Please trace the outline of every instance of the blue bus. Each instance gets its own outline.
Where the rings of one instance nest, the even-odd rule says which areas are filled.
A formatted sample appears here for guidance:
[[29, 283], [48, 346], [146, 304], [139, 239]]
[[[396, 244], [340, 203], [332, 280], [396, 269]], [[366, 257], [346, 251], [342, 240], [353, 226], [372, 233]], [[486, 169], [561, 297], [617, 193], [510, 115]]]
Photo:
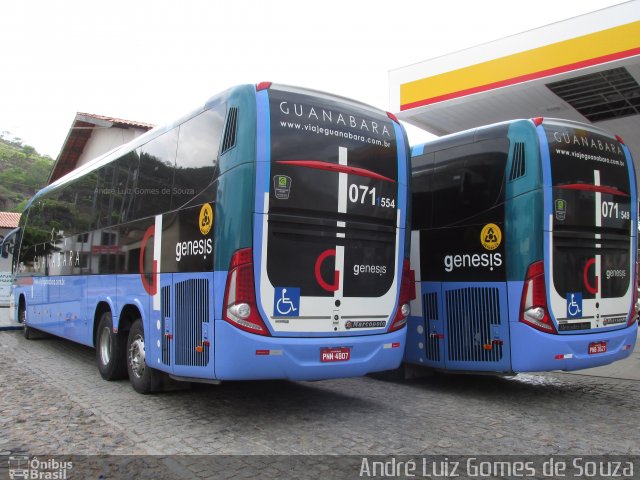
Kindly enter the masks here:
[[135, 391], [146, 393], [162, 389], [168, 378], [187, 381], [271, 379], [311, 380], [360, 375], [398, 367], [402, 359], [412, 290], [407, 247], [409, 152], [405, 131], [394, 116], [354, 101], [314, 91], [268, 83], [234, 87], [210, 99], [202, 108], [163, 128], [157, 128], [79, 168], [38, 192], [28, 203], [17, 231], [12, 234], [15, 318], [23, 324], [27, 338], [37, 329], [96, 348], [97, 367], [106, 381], [128, 376]]
[[637, 294], [636, 247], [637, 196], [634, 163], [622, 140], [592, 126], [563, 120], [536, 118], [495, 124], [443, 137], [412, 149], [412, 226], [411, 263], [416, 275], [417, 295], [408, 324], [405, 362], [447, 371], [496, 372], [508, 374], [520, 372], [581, 369], [607, 364], [631, 355], [637, 338], [636, 309]]

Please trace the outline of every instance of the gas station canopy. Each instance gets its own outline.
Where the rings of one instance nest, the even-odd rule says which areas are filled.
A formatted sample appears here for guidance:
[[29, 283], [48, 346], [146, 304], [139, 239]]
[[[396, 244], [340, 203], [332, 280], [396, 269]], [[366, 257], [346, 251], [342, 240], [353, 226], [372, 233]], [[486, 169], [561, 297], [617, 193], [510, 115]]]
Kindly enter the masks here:
[[640, 159], [640, 1], [634, 0], [485, 44], [402, 68], [390, 71], [390, 90], [391, 108], [400, 119], [437, 135], [442, 135], [483, 125], [516, 118], [553, 117], [591, 123], [621, 137], [630, 148], [638, 171]]

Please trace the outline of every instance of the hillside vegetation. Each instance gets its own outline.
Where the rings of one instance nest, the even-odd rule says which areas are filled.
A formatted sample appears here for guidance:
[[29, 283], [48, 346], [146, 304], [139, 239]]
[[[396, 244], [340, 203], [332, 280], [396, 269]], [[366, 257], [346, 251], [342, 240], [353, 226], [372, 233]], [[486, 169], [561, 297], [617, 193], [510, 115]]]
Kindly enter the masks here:
[[8, 211], [21, 212], [27, 200], [46, 184], [54, 162], [50, 157], [40, 155], [33, 147], [23, 144], [20, 139], [11, 137], [4, 131], [0, 138], [0, 211]]

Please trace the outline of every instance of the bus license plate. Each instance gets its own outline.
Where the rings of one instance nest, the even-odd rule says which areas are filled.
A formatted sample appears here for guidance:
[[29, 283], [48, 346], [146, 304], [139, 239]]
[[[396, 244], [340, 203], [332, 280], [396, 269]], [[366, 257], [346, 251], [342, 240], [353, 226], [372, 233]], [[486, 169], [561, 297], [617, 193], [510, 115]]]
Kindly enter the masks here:
[[607, 350], [607, 343], [606, 341], [602, 341], [600, 342], [593, 342], [589, 344], [588, 348], [588, 352], [590, 355], [593, 354], [605, 353]]
[[322, 348], [320, 351], [320, 362], [335, 362], [348, 361], [350, 358], [350, 347], [337, 347], [335, 348]]

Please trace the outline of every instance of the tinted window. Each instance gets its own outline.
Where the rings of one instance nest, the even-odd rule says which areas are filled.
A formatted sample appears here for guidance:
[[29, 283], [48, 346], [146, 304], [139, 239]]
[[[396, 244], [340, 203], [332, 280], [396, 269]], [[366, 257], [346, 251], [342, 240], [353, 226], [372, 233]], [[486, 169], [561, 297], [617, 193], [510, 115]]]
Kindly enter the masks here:
[[218, 163], [218, 157], [225, 115], [226, 106], [222, 105], [204, 112], [182, 124], [179, 128], [179, 137], [173, 188], [173, 208], [177, 209], [185, 205], [207, 187], [214, 179]]
[[509, 144], [508, 139], [492, 139], [451, 148], [435, 152], [434, 169], [432, 180], [433, 204], [433, 227], [439, 227], [456, 224], [488, 210], [502, 202], [504, 194], [503, 187]]
[[134, 207], [134, 218], [143, 218], [171, 210], [173, 174], [178, 136], [178, 130], [174, 129], [152, 140], [137, 150], [140, 160], [140, 168]]
[[135, 219], [133, 207], [135, 200], [135, 193], [138, 183], [138, 177], [139, 159], [136, 152], [131, 152], [116, 161], [116, 172], [114, 173], [116, 181], [114, 187], [118, 193], [116, 199], [115, 212], [119, 219], [119, 223], [123, 223]]
[[433, 161], [434, 155], [431, 153], [412, 158], [412, 229], [417, 230], [431, 227], [432, 221], [432, 208], [433, 204], [432, 183], [432, 179], [434, 172]]
[[570, 126], [545, 122], [544, 127], [550, 151], [552, 178], [553, 185], [580, 184], [595, 184], [594, 172], [599, 171], [599, 184], [616, 188], [627, 194], [629, 193], [629, 175], [626, 158], [620, 144], [616, 139], [594, 132]]

